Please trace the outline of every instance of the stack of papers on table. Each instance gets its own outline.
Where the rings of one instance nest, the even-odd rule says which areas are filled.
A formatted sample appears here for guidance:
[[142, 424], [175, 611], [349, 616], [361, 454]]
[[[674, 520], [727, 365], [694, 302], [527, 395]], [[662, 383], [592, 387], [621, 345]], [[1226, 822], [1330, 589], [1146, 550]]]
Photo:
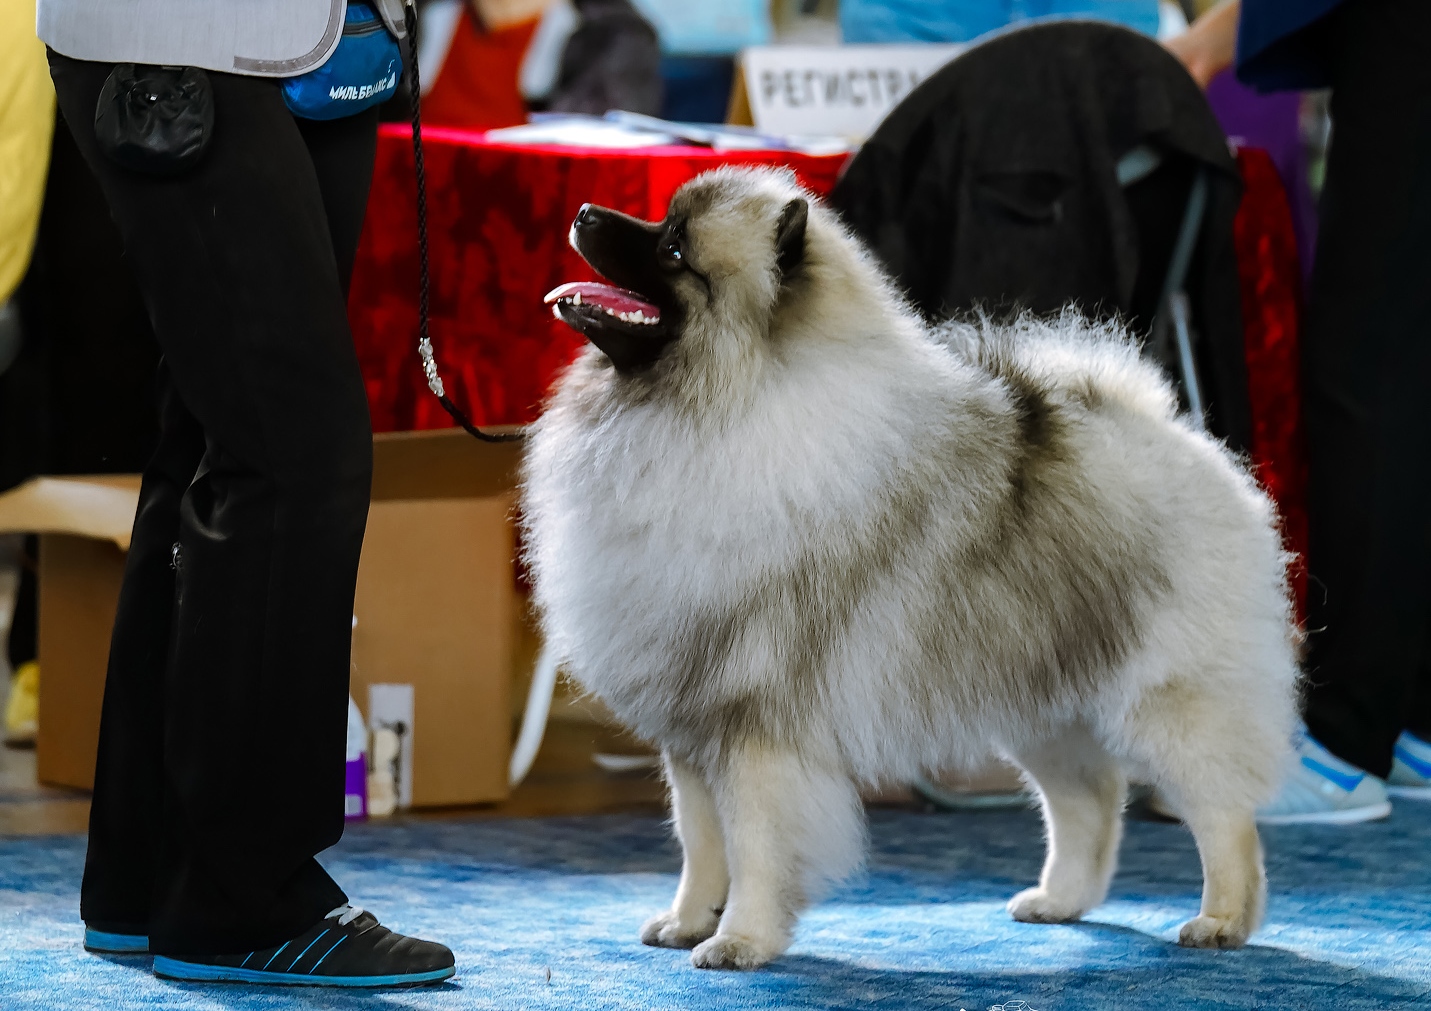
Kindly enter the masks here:
[[637, 148], [681, 143], [707, 147], [717, 151], [762, 150], [788, 150], [813, 155], [839, 154], [851, 149], [851, 143], [844, 138], [820, 136], [780, 136], [760, 133], [752, 128], [715, 124], [673, 122], [628, 112], [610, 111], [604, 117], [564, 114], [534, 114], [528, 124], [489, 131], [486, 136], [489, 141], [513, 144], [543, 144], [578, 147], [615, 148]]

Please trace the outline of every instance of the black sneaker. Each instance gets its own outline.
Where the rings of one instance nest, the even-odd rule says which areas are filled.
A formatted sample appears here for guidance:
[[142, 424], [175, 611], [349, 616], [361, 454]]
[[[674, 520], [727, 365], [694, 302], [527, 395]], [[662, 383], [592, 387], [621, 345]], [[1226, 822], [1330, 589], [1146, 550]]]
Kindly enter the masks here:
[[280, 946], [234, 955], [176, 958], [156, 954], [152, 971], [162, 978], [200, 982], [238, 982], [256, 984], [339, 987], [410, 987], [438, 982], [456, 974], [453, 953], [443, 945], [400, 935], [382, 927], [374, 916], [358, 907], [344, 905], [330, 912], [325, 919], [301, 935]]

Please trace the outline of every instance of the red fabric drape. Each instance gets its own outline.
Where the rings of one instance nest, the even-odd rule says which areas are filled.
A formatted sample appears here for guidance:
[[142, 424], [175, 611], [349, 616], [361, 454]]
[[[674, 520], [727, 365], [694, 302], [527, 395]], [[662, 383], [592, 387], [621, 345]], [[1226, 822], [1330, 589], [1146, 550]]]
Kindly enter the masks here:
[[1234, 231], [1241, 286], [1245, 350], [1253, 427], [1251, 453], [1256, 475], [1278, 505], [1286, 547], [1297, 556], [1290, 573], [1300, 619], [1305, 615], [1306, 571], [1301, 559], [1305, 556], [1308, 532], [1305, 496], [1307, 478], [1301, 405], [1299, 344], [1301, 317], [1301, 301], [1299, 259], [1291, 212], [1281, 179], [1268, 153], [1260, 149], [1242, 148], [1236, 154], [1244, 185], [1244, 195], [1235, 220]]
[[[580, 348], [580, 337], [552, 317], [541, 296], [561, 282], [594, 278], [594, 274], [567, 244], [569, 225], [583, 202], [597, 203], [648, 219], [663, 218], [670, 197], [681, 184], [704, 170], [731, 163], [789, 165], [808, 188], [822, 195], [830, 190], [845, 156], [812, 156], [770, 151], [717, 153], [705, 148], [667, 147], [616, 151], [504, 145], [486, 142], [480, 133], [432, 128], [424, 132], [428, 187], [431, 266], [431, 334], [448, 392], [481, 425], [531, 422], [555, 375]], [[375, 174], [351, 286], [349, 314], [376, 432], [451, 427], [451, 420], [427, 390], [416, 353], [418, 270], [411, 137], [408, 127], [393, 124], [380, 128]]]

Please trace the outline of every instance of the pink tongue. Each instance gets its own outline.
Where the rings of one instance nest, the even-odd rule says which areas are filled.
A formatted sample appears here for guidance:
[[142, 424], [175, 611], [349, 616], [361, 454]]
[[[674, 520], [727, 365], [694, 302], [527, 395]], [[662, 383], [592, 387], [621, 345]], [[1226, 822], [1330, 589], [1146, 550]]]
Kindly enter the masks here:
[[644, 300], [634, 292], [599, 282], [569, 282], [554, 289], [544, 297], [544, 303], [551, 304], [564, 299], [572, 299], [579, 295], [582, 303], [590, 303], [613, 312], [628, 313], [639, 311], [648, 317], [659, 317], [660, 311], [658, 307]]

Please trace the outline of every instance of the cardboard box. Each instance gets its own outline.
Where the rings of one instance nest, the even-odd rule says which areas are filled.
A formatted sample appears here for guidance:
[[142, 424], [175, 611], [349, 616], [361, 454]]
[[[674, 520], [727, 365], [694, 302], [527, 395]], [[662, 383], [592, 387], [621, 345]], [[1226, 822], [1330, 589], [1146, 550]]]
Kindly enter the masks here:
[[[366, 708], [370, 683], [397, 683], [414, 685], [412, 800], [414, 806], [458, 805], [500, 800], [507, 795], [507, 766], [511, 743], [511, 687], [523, 606], [513, 576], [514, 533], [510, 515], [520, 450], [514, 445], [482, 445], [457, 429], [375, 436], [374, 498], [360, 567], [355, 609], [353, 697]], [[0, 496], [0, 531], [41, 534], [39, 586], [41, 688], [37, 758], [40, 780], [57, 785], [91, 788], [108, 646], [140, 483], [136, 476], [39, 478]]]
[[458, 429], [376, 435], [373, 497], [355, 601], [353, 696], [366, 711], [371, 684], [412, 684], [415, 690], [412, 741], [412, 805], [418, 807], [457, 805], [499, 800], [507, 796], [507, 768], [511, 746], [511, 688], [522, 604], [512, 569], [515, 541], [511, 515], [520, 448], [480, 443]]

